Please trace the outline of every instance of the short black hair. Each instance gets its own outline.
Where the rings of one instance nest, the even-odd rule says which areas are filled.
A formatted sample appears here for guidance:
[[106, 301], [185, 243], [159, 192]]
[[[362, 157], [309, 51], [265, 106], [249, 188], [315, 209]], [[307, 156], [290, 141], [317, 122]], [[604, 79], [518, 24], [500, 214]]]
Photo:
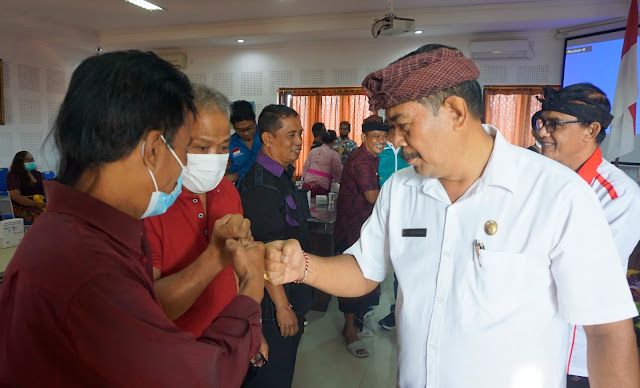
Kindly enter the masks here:
[[232, 103], [231, 108], [230, 123], [234, 124], [241, 121], [256, 121], [256, 116], [253, 107], [249, 101], [243, 100], [239, 100]]
[[298, 118], [299, 114], [293, 109], [285, 105], [270, 104], [265, 107], [260, 114], [258, 121], [258, 129], [261, 136], [264, 132], [268, 132], [274, 135], [282, 126], [281, 119], [292, 117]]
[[[417, 101], [431, 109], [432, 113], [436, 116], [438, 111], [445, 99], [451, 96], [456, 96], [464, 99], [472, 116], [477, 119], [482, 120], [484, 112], [483, 99], [483, 91], [476, 79], [471, 81], [464, 81], [459, 84], [450, 87], [437, 92], [429, 96], [428, 95]], [[395, 61], [394, 63], [411, 56], [444, 48], [457, 51], [461, 53], [459, 49], [450, 46], [434, 43], [424, 45], [419, 48]]]
[[[567, 94], [575, 96], [578, 98], [583, 97], [594, 102], [593, 105], [602, 110], [607, 112], [611, 112], [611, 104], [605, 93], [601, 89], [590, 83], [580, 83], [576, 84], [570, 85], [560, 90], [558, 93], [559, 98]], [[602, 128], [596, 137], [596, 142], [599, 146], [603, 142], [606, 137], [605, 126], [600, 123]], [[584, 127], [589, 126], [590, 123], [581, 123]], [[581, 102], [580, 100], [575, 102]]]
[[349, 121], [341, 121], [339, 125], [339, 126], [346, 125], [348, 128], [350, 132], [351, 124]]
[[330, 144], [334, 141], [337, 140], [337, 135], [336, 131], [332, 130], [328, 130], [327, 132], [322, 135], [322, 142], [325, 144]]
[[53, 136], [60, 158], [57, 181], [73, 187], [84, 172], [94, 170], [97, 174], [102, 165], [120, 160], [129, 155], [150, 130], [160, 130], [170, 146], [177, 131], [184, 123], [188, 114], [196, 115], [197, 110], [193, 102], [192, 87], [187, 77], [172, 65], [151, 52], [133, 50], [108, 53], [87, 58], [73, 72], [67, 92], [61, 106], [53, 128], [49, 136]]
[[313, 124], [312, 129], [312, 133], [314, 137], [316, 137], [320, 136], [326, 132], [326, 128], [324, 123], [322, 122], [317, 122]]

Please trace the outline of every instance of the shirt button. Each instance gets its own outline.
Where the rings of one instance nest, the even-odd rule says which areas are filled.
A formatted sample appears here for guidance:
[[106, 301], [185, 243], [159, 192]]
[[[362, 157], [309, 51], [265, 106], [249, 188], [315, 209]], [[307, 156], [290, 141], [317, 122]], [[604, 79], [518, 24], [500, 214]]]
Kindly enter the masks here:
[[202, 219], [204, 215], [202, 214], [204, 213], [199, 213], [198, 216], [198, 218]]
[[208, 235], [208, 230], [206, 230], [204, 231], [205, 235]]
[[141, 260], [142, 264], [146, 264], [147, 260], [146, 256], [145, 258], [144, 256]]
[[192, 203], [197, 203], [198, 201], [197, 197], [196, 199], [195, 197], [192, 201], [194, 202]]
[[437, 347], [436, 346], [435, 344], [429, 344], [429, 349], [433, 351], [435, 351]]
[[439, 303], [443, 303], [444, 302], [444, 298], [440, 297], [439, 297], [435, 300]]

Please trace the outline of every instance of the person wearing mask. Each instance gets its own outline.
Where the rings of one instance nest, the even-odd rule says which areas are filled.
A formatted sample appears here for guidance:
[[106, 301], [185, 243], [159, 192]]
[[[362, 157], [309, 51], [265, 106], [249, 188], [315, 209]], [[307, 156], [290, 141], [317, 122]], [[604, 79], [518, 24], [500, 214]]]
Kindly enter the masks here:
[[[640, 188], [628, 175], [604, 159], [600, 147], [606, 136], [605, 130], [614, 118], [610, 113], [611, 105], [604, 92], [592, 84], [581, 83], [567, 86], [557, 92], [550, 86], [545, 87], [542, 102], [542, 110], [538, 112], [534, 130], [542, 145], [542, 154], [574, 170], [596, 193], [612, 232], [621, 265], [619, 269], [626, 274], [629, 258], [640, 239]], [[567, 388], [581, 388], [590, 386], [587, 362], [587, 336], [582, 326], [571, 325], [569, 333]], [[585, 279], [585, 286], [589, 286]]]
[[182, 332], [164, 313], [153, 284], [151, 255], [141, 219], [164, 214], [181, 193], [187, 150], [191, 142], [190, 130], [197, 112], [190, 83], [186, 76], [151, 52], [123, 51], [88, 57], [75, 69], [52, 131], [60, 161], [57, 180], [45, 182], [48, 199], [47, 209], [24, 237], [6, 271], [0, 292], [0, 383], [9, 386], [64, 386], [148, 386], [161, 387], [194, 386], [236, 387], [241, 384], [251, 359], [260, 348], [260, 306], [264, 284], [264, 246], [249, 239], [231, 239], [216, 242], [218, 251], [227, 250], [238, 280], [238, 293], [196, 339], [191, 333]]
[[311, 150], [304, 164], [302, 173], [303, 183], [302, 188], [310, 190], [312, 198], [319, 194], [324, 195], [328, 194], [330, 190], [332, 181], [339, 182], [341, 177], [343, 168], [339, 154], [331, 148], [336, 143], [337, 136], [335, 131], [329, 130], [322, 137], [322, 141], [323, 145]]
[[[36, 169], [36, 162], [32, 155], [26, 151], [20, 151], [15, 155], [10, 167], [10, 169], [6, 176], [6, 184], [10, 196], [13, 209], [14, 217], [24, 219], [25, 222], [33, 222], [43, 213], [46, 206], [43, 183], [45, 179], [42, 173]], [[40, 195], [42, 201], [38, 200]]]
[[226, 177], [237, 185], [242, 179], [255, 160], [258, 153], [262, 148], [261, 140], [257, 130], [254, 110], [252, 104], [244, 100], [234, 101], [231, 107], [230, 121], [233, 126], [235, 133], [231, 136], [231, 140], [229, 145], [230, 163]]
[[[267, 105], [259, 116], [258, 124], [264, 148], [258, 155], [254, 164], [248, 171], [239, 188], [240, 195], [245, 216], [251, 221], [251, 231], [254, 238], [258, 241], [266, 242], [283, 239], [294, 238], [306, 251], [311, 247], [307, 219], [310, 215], [306, 196], [302, 195], [292, 180], [295, 169], [292, 165], [299, 157], [302, 146], [302, 128], [298, 113], [291, 108], [283, 105]], [[261, 304], [262, 312], [263, 333], [269, 346], [269, 363], [253, 376], [249, 376], [246, 382], [246, 388], [282, 388], [291, 387], [296, 361], [298, 345], [304, 332], [304, 316], [310, 309], [313, 297], [313, 291], [309, 286], [301, 284], [274, 285], [265, 281], [266, 292]]]
[[[362, 126], [362, 144], [358, 149], [350, 154], [344, 167], [341, 187], [336, 206], [336, 221], [334, 231], [334, 239], [336, 252], [342, 253], [359, 239], [361, 227], [370, 216], [380, 191], [378, 168], [380, 160], [378, 156], [383, 150], [387, 141], [388, 126], [384, 124], [380, 116], [374, 115], [365, 119]], [[342, 332], [347, 350], [355, 357], [368, 357], [369, 353], [363, 343], [359, 340], [358, 332], [364, 333], [365, 326], [364, 321], [372, 307], [379, 304], [380, 286], [358, 298], [339, 298], [339, 310], [344, 313], [345, 320]]]
[[637, 314], [611, 232], [596, 195], [576, 173], [558, 163], [508, 143], [495, 127], [482, 124], [482, 90], [476, 79], [481, 75], [475, 63], [453, 47], [429, 43], [366, 77], [363, 83], [372, 111], [384, 108], [388, 123], [396, 128], [396, 142], [412, 167], [397, 172], [384, 184], [371, 216], [362, 227], [360, 239], [341, 256], [326, 258], [303, 254], [296, 240], [271, 242], [267, 247], [266, 275], [274, 285], [298, 280], [331, 294], [350, 298], [369, 293], [394, 270], [398, 279], [397, 327], [399, 387], [527, 387], [561, 388], [566, 387], [568, 324], [585, 325], [590, 383], [594, 387], [637, 388], [640, 384], [640, 368], [632, 320]]

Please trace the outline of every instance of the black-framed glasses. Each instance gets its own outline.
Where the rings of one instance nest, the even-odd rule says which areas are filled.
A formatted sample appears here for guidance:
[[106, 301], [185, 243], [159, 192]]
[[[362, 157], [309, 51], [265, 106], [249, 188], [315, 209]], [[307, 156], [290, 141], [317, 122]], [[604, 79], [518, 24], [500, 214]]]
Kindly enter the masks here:
[[537, 131], [541, 130], [544, 127], [549, 134], [552, 134], [556, 130], [558, 125], [561, 125], [573, 123], [585, 123], [588, 121], [582, 120], [577, 120], [559, 121], [551, 119], [544, 119], [538, 118], [534, 123], [534, 129]]
[[256, 128], [256, 124], [253, 124], [245, 128], [236, 128], [234, 127], [235, 132], [240, 134], [250, 132], [255, 130]]

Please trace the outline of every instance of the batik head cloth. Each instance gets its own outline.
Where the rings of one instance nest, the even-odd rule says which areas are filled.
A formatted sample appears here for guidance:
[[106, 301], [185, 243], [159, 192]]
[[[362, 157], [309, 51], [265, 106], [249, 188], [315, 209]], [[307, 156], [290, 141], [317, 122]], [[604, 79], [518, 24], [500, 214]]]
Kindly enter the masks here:
[[439, 48], [432, 51], [416, 54], [400, 60], [382, 69], [368, 75], [362, 83], [368, 97], [371, 111], [392, 107], [410, 101], [417, 100], [466, 81], [476, 80], [479, 76], [479, 70], [473, 61], [467, 58], [457, 50], [446, 48]]

